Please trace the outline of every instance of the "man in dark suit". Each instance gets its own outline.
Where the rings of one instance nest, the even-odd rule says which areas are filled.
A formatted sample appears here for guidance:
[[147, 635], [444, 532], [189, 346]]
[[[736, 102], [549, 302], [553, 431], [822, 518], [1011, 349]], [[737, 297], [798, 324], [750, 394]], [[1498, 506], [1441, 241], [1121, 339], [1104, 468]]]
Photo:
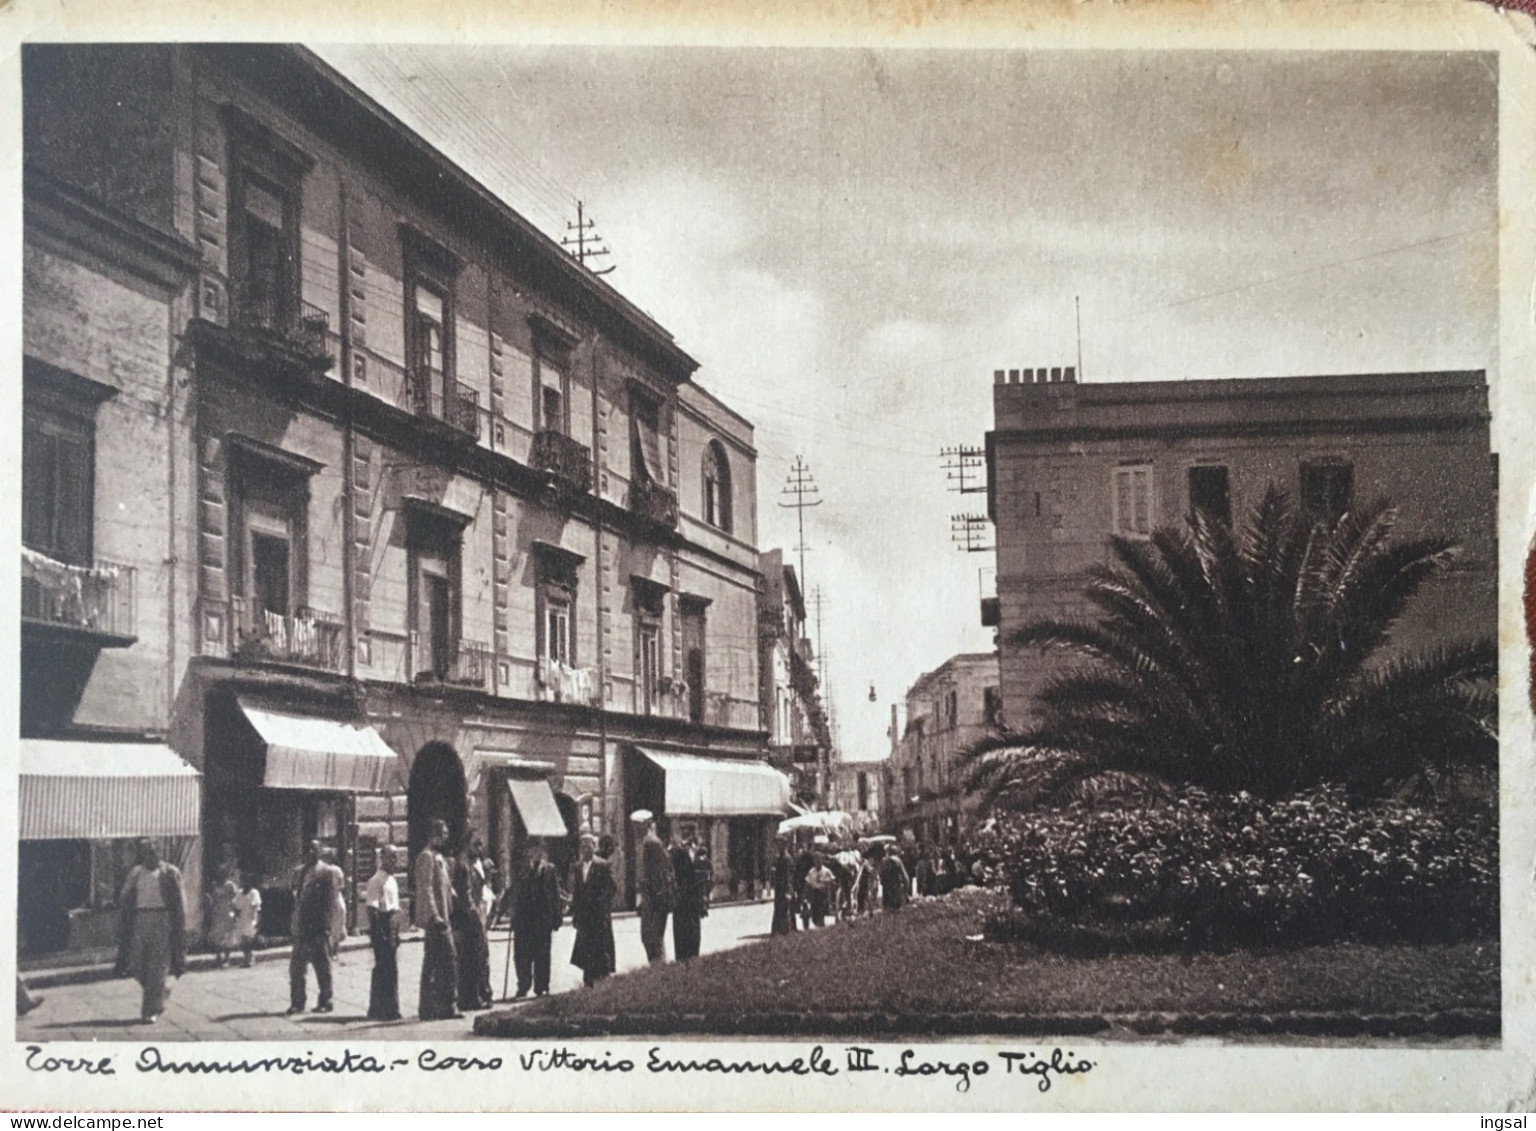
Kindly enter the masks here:
[[302, 1013], [305, 1007], [307, 966], [313, 965], [318, 988], [317, 1014], [332, 1012], [332, 976], [329, 940], [332, 917], [340, 895], [342, 874], [339, 868], [323, 861], [320, 841], [312, 841], [306, 850], [304, 863], [295, 873], [293, 882], [294, 904], [291, 923], [292, 949], [290, 960], [290, 1014]]
[[[691, 826], [673, 846], [670, 852], [677, 894], [673, 920], [674, 956], [679, 962], [699, 956], [701, 941], [701, 921], [707, 909], [708, 877], [702, 874], [700, 854]], [[707, 856], [703, 862], [707, 867]]]
[[555, 867], [548, 861], [542, 843], [534, 840], [527, 849], [527, 864], [519, 881], [513, 904], [512, 927], [514, 934], [514, 963], [517, 975], [517, 998], [525, 997], [531, 988], [537, 997], [550, 993], [552, 933], [559, 927], [562, 915], [558, 880]]
[[665, 962], [665, 934], [667, 918], [674, 908], [676, 900], [676, 879], [673, 865], [665, 846], [656, 834], [653, 814], [644, 809], [633, 812], [631, 820], [641, 838], [637, 887], [637, 910], [639, 915], [642, 943], [651, 964]]

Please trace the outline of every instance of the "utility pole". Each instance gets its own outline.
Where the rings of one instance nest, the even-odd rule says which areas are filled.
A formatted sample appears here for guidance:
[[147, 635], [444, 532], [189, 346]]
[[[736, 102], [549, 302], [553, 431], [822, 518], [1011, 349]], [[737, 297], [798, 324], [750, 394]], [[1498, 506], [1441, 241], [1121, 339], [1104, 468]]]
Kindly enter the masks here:
[[797, 510], [798, 544], [794, 548], [799, 556], [799, 581], [802, 594], [807, 592], [804, 554], [807, 550], [804, 531], [804, 511], [808, 508], [820, 505], [822, 501], [810, 470], [805, 464], [801, 456], [797, 455], [781, 493], [785, 496], [793, 496], [793, 502], [779, 502], [780, 508]]
[[818, 669], [818, 680], [822, 687], [826, 687], [826, 676], [827, 658], [824, 648], [822, 632], [822, 614], [824, 606], [830, 603], [819, 584], [812, 591], [809, 596], [809, 602], [814, 608], [816, 632], [816, 649]]
[[947, 482], [951, 484], [948, 488], [951, 492], [963, 494], [986, 492], [985, 469], [985, 452], [982, 447], [960, 445], [940, 449], [940, 455], [944, 462]]
[[951, 540], [965, 552], [986, 552], [995, 548], [989, 536], [988, 528], [991, 522], [985, 515], [969, 514], [957, 514], [951, 516]]
[[[585, 267], [589, 258], [599, 258], [611, 254], [595, 231], [595, 223], [584, 214], [584, 202], [577, 200], [577, 219], [575, 223], [567, 222], [566, 229], [571, 233], [561, 238], [562, 245]], [[601, 269], [588, 268], [595, 275], [601, 276], [612, 272], [617, 265], [610, 265]]]

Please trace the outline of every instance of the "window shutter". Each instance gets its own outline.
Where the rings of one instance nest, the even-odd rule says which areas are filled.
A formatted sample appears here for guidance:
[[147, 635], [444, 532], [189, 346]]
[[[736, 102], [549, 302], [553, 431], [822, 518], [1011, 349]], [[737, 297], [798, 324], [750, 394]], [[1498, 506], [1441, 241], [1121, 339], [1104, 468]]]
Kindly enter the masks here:
[[92, 466], [90, 447], [82, 437], [59, 435], [55, 441], [57, 482], [56, 523], [56, 546], [60, 559], [75, 564], [89, 564], [91, 560], [91, 530]]
[[23, 527], [22, 538], [25, 545], [45, 553], [55, 551], [52, 525], [54, 489], [55, 439], [51, 433], [34, 426], [29, 419], [25, 433], [23, 447]]

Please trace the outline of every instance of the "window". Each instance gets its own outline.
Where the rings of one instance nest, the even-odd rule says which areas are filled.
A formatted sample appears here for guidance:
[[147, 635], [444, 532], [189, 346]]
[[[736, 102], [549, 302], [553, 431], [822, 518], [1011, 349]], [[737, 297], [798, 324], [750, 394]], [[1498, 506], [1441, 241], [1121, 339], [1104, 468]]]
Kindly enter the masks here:
[[570, 665], [572, 660], [570, 624], [570, 599], [564, 592], [552, 591], [545, 594], [543, 625], [544, 629], [541, 655], [550, 661]]
[[711, 441], [706, 448], [704, 456], [703, 486], [705, 522], [729, 534], [732, 530], [732, 493], [730, 465], [724, 448], [718, 441]]
[[635, 478], [645, 479], [657, 484], [665, 482], [661, 452], [660, 429], [660, 406], [656, 400], [637, 390], [631, 390], [632, 460]]
[[91, 564], [94, 487], [94, 421], [34, 402], [29, 398], [24, 410], [23, 456], [23, 545], [64, 564], [87, 565]]
[[680, 612], [683, 656], [685, 667], [685, 677], [688, 690], [688, 714], [691, 721], [702, 724], [705, 720], [706, 655], [705, 650], [705, 612], [706, 602], [685, 596], [680, 599]]
[[638, 630], [638, 671], [643, 714], [654, 714], [658, 707], [658, 685], [660, 674], [659, 624], [642, 620]]
[[1224, 524], [1230, 524], [1231, 515], [1228, 468], [1221, 465], [1201, 465], [1189, 468], [1187, 476], [1188, 484], [1189, 506], [1191, 514], [1201, 513]]
[[461, 408], [455, 379], [454, 288], [460, 261], [446, 247], [414, 227], [402, 223], [400, 230], [404, 263], [406, 324], [404, 328], [408, 369], [418, 412], [453, 421]]
[[[543, 666], [558, 664], [575, 667], [578, 661], [574, 618], [580, 565], [585, 560], [583, 556], [551, 543], [535, 542], [533, 547], [536, 555], [537, 583], [536, 603], [537, 653]], [[551, 673], [546, 673], [542, 678], [551, 679]]]
[[1113, 483], [1113, 533], [1126, 537], [1145, 537], [1151, 534], [1153, 521], [1152, 468], [1151, 464], [1129, 464], [1115, 468]]
[[1333, 524], [1349, 510], [1352, 504], [1353, 469], [1351, 464], [1343, 461], [1321, 461], [1310, 463], [1302, 463], [1300, 471], [1302, 509], [1317, 520]]
[[568, 434], [566, 377], [561, 367], [541, 353], [534, 358], [537, 372], [538, 392], [539, 430]]
[[984, 689], [984, 715], [986, 723], [991, 726], [1001, 726], [1002, 706], [1000, 688], [996, 686], [989, 686]]
[[408, 498], [407, 523], [408, 557], [408, 614], [412, 647], [411, 669], [415, 678], [434, 677], [439, 680], [448, 680], [456, 659], [461, 632], [461, 560], [462, 522], [460, 517]]
[[857, 806], [858, 811], [869, 811], [869, 784], [867, 772], [858, 772], [856, 780]]
[[304, 458], [238, 434], [225, 436], [228, 459], [229, 538], [232, 594], [239, 599], [234, 628], [240, 641], [264, 641], [268, 647], [284, 652], [292, 642], [293, 620], [305, 606], [307, 583], [307, 520], [310, 478], [321, 466]]
[[232, 249], [238, 249], [233, 273], [237, 289], [237, 311], [242, 321], [268, 329], [283, 331], [292, 327], [297, 305], [298, 271], [297, 209], [291, 194], [276, 185], [249, 173], [243, 182], [242, 207], [236, 215], [237, 232], [233, 233]]
[[958, 694], [957, 690], [950, 690], [948, 694], [946, 706], [948, 727], [952, 729], [956, 727], [958, 723]]
[[230, 104], [221, 110], [230, 146], [229, 203], [229, 264], [233, 318], [239, 323], [288, 334], [297, 328], [300, 305], [300, 202], [303, 179], [312, 166], [311, 158], [271, 129]]

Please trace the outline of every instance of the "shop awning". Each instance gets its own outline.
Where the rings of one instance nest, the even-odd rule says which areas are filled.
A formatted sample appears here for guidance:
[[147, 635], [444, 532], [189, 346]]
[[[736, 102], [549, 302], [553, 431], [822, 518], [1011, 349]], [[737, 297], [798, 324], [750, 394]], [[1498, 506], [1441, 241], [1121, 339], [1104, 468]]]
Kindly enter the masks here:
[[545, 779], [508, 778], [507, 782], [511, 796], [529, 836], [539, 838], [565, 838], [569, 832], [556, 804], [551, 788]]
[[19, 772], [20, 836], [22, 840], [69, 839], [105, 839], [200, 835], [200, 773], [164, 744], [21, 739]]
[[645, 757], [665, 773], [664, 812], [668, 815], [728, 816], [781, 815], [789, 809], [791, 783], [786, 775], [762, 762], [643, 751]]
[[399, 789], [399, 759], [374, 728], [341, 720], [280, 712], [239, 699], [239, 707], [268, 748], [263, 784], [270, 788], [361, 793], [389, 793]]

